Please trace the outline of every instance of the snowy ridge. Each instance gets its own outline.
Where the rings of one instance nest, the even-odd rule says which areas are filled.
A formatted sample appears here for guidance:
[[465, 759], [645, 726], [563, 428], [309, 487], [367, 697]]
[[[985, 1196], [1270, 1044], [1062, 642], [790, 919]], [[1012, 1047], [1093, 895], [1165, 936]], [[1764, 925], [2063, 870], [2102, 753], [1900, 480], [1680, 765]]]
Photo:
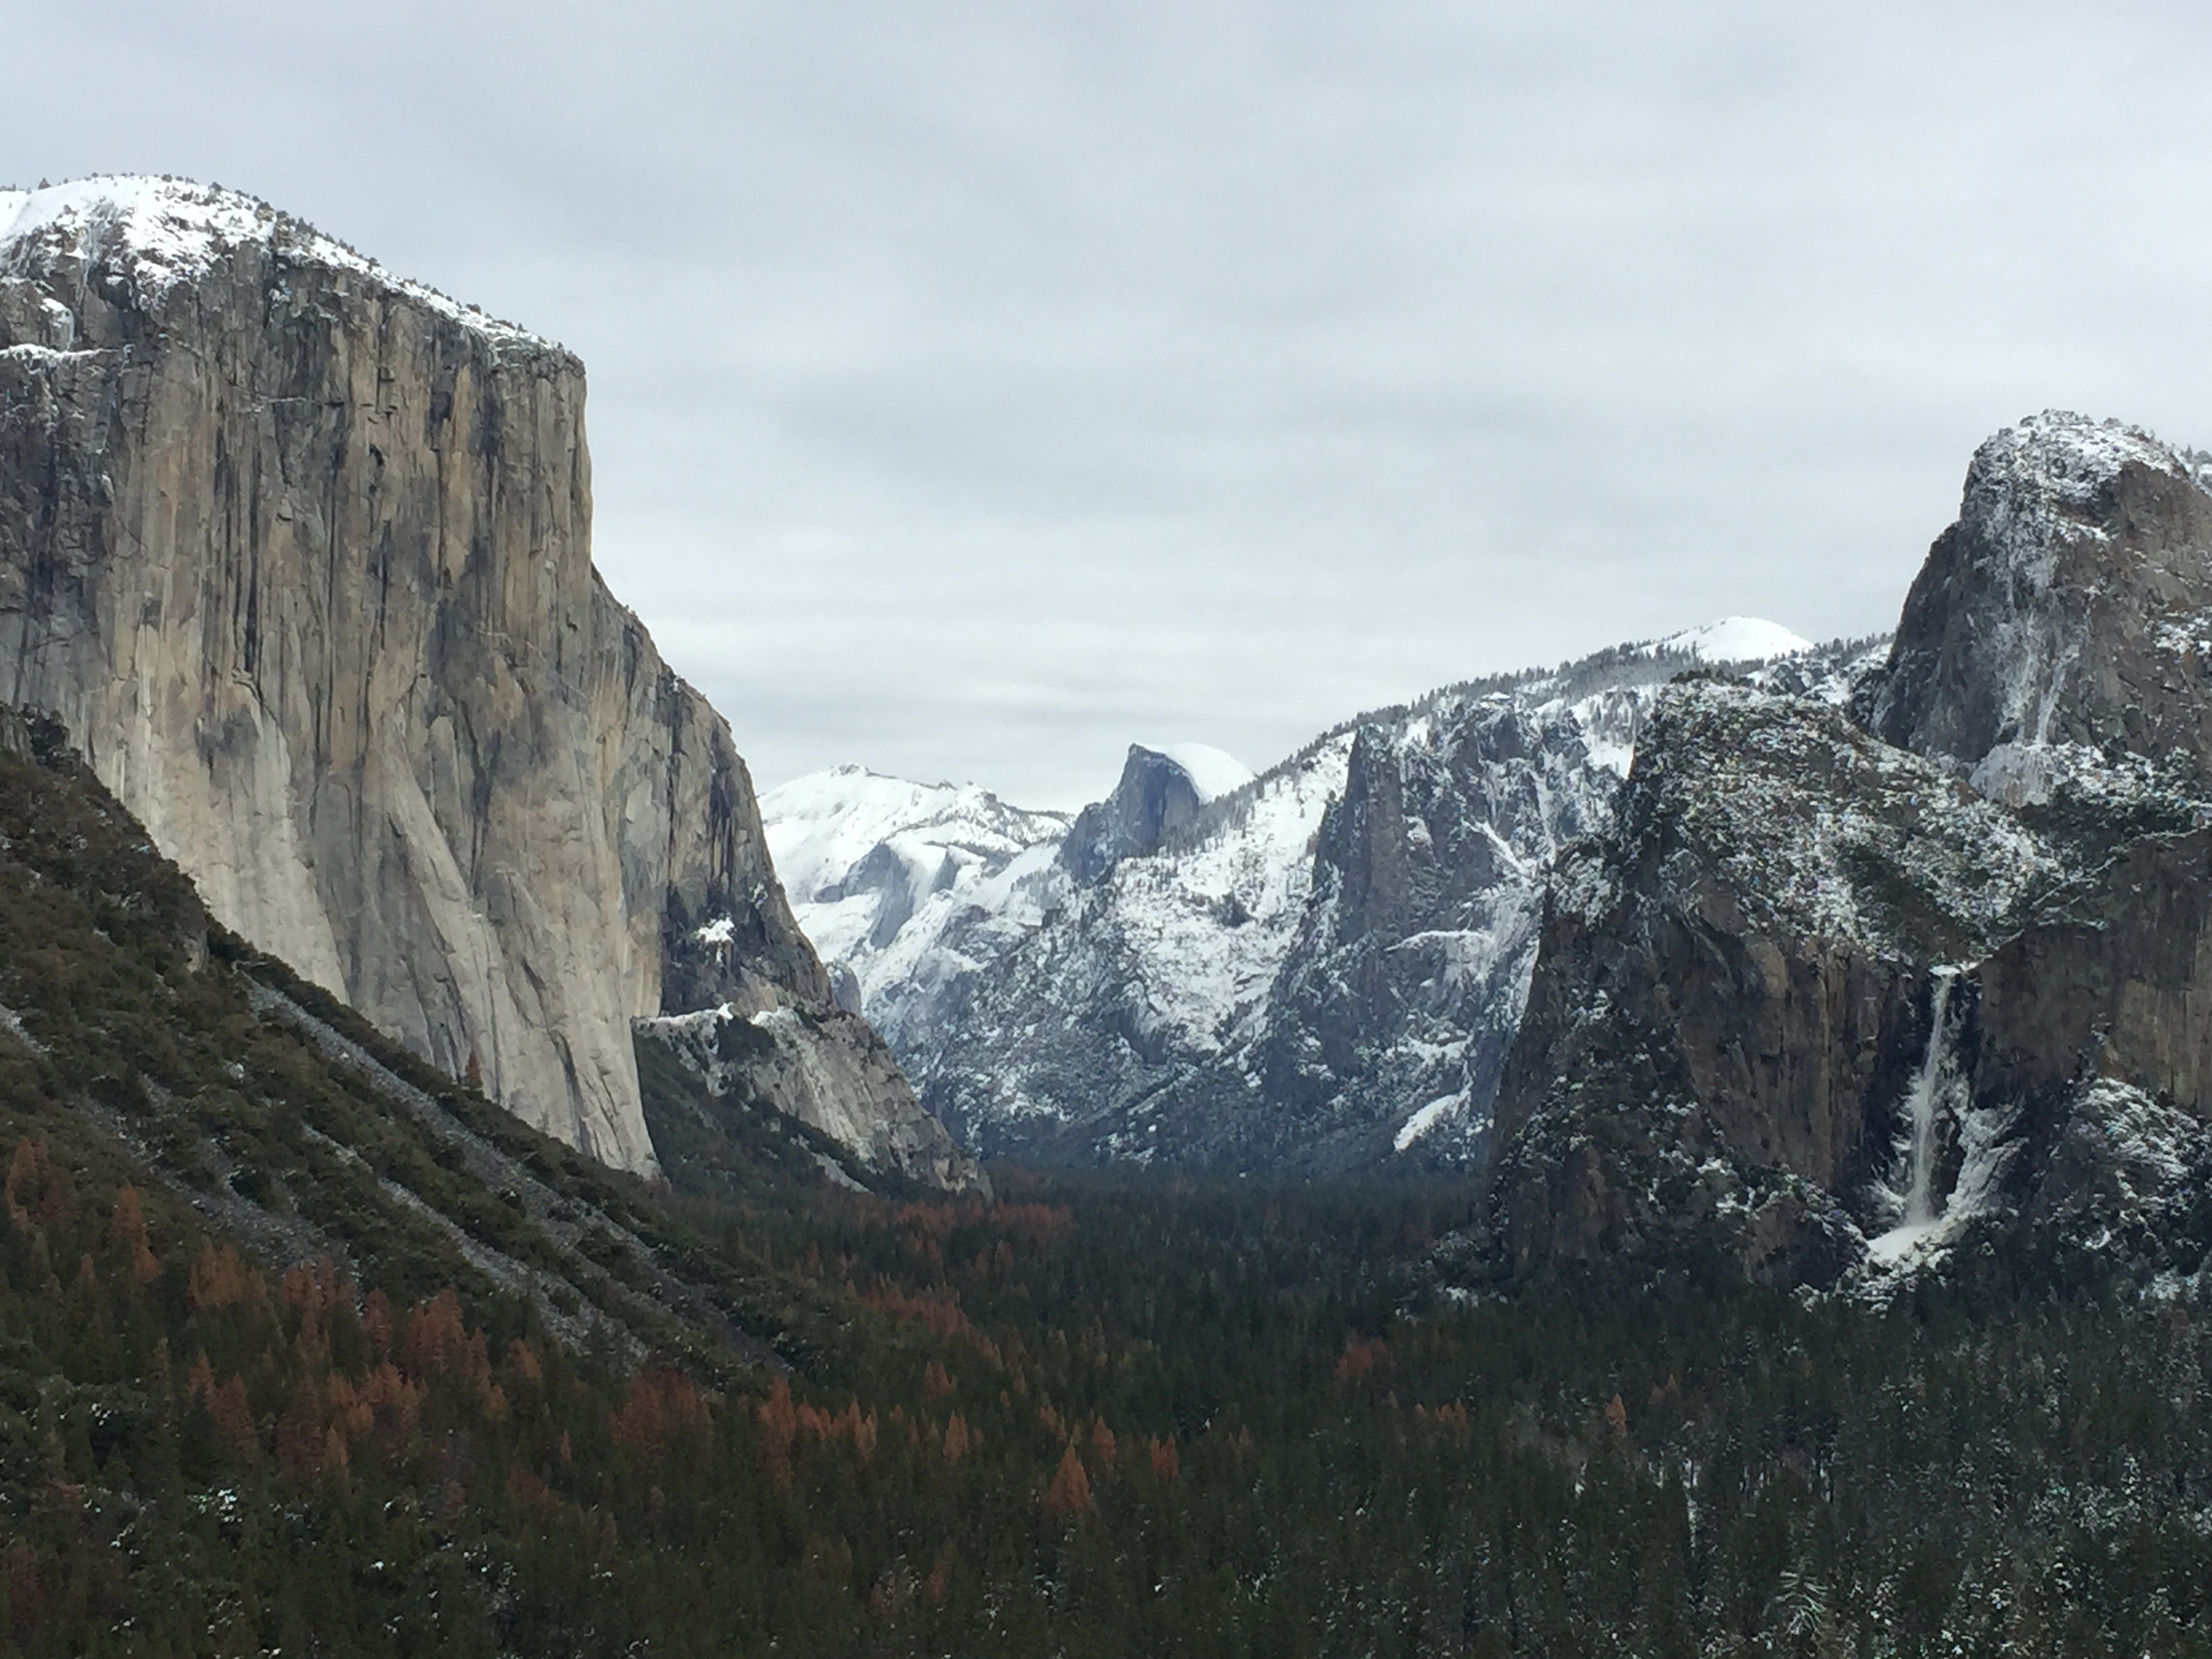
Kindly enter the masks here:
[[228, 252], [245, 244], [260, 244], [288, 259], [348, 272], [459, 322], [493, 343], [559, 349], [550, 343], [416, 282], [398, 277], [346, 245], [250, 196], [177, 178], [106, 174], [31, 190], [0, 190], [0, 276], [19, 275], [61, 256], [119, 258], [147, 298], [157, 299], [179, 283], [203, 274]]
[[1653, 653], [1688, 655], [1711, 664], [1765, 663], [1815, 650], [1815, 643], [1771, 621], [1734, 616], [1672, 635], [1650, 647]]
[[914, 784], [852, 765], [805, 776], [763, 793], [760, 803], [769, 848], [798, 921], [827, 964], [848, 978], [848, 999], [906, 1060], [982, 963], [995, 957], [1012, 936], [1041, 923], [1047, 906], [1063, 902], [1068, 884], [1051, 857], [1070, 822], [1066, 814], [1019, 809], [974, 786]]
[[[934, 1040], [905, 1051], [931, 1105], [986, 1152], [1063, 1161], [1167, 1159], [1273, 1170], [1367, 1167], [1402, 1156], [1445, 1164], [1480, 1157], [1504, 1056], [1523, 1012], [1553, 867], [1567, 843], [1606, 824], [1659, 687], [1703, 659], [1686, 646], [1628, 644], [1566, 665], [1466, 683], [1334, 727], [1250, 781], [1216, 796], [1148, 854], [1122, 859], [1095, 888], [1072, 893], [1033, 928], [1000, 932], [1005, 954], [984, 964]], [[1841, 681], [1879, 655], [1863, 641], [1846, 652], [1800, 653], [1785, 629], [1718, 624], [1697, 635], [1734, 648], [1788, 651], [1769, 672], [1832, 705], [1850, 694]]]

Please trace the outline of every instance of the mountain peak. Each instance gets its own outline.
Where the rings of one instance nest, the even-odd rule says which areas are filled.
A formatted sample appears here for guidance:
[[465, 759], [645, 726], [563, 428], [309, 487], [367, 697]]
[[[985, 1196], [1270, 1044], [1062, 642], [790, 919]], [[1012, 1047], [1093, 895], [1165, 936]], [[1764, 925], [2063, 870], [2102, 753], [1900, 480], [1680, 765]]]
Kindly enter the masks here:
[[348, 245], [246, 193], [167, 175], [99, 175], [29, 190], [0, 190], [0, 272], [19, 275], [62, 257], [108, 261], [129, 271], [143, 298], [159, 298], [179, 283], [198, 277], [240, 246], [258, 246], [288, 260], [337, 270], [416, 301], [496, 343], [550, 349], [552, 343], [417, 282], [399, 277]]
[[2051, 410], [2000, 432], [1979, 447], [1968, 470], [1958, 520], [1937, 539], [1906, 598], [1889, 667], [1869, 687], [1864, 718], [1890, 744], [1984, 770], [1983, 782], [2010, 796], [2033, 792], [2034, 751], [2061, 744], [2158, 757], [2184, 754], [2193, 770], [2212, 771], [2212, 498], [2206, 457], [2167, 445], [2141, 428]]
[[2072, 507], [2087, 507], [2129, 464], [2198, 481], [2203, 459], [2168, 445], [2144, 428], [2111, 419], [2097, 419], [2071, 411], [2053, 410], [2027, 417], [1993, 435], [1978, 447], [1970, 467], [1966, 489], [1969, 502], [1989, 495], [2053, 500]]
[[1672, 635], [1656, 642], [1654, 653], [1690, 654], [1711, 664], [1771, 661], [1814, 650], [1815, 643], [1778, 624], [1759, 618], [1738, 616], [1725, 617]]

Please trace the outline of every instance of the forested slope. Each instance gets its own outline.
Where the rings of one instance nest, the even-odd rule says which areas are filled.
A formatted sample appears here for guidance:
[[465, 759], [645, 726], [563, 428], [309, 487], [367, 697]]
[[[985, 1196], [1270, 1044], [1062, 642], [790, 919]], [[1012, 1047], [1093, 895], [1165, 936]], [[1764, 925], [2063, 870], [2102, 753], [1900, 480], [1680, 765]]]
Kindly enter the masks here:
[[598, 1170], [387, 1048], [342, 1009], [208, 927], [191, 892], [48, 731], [0, 726], [0, 1651], [21, 1654], [1593, 1654], [2201, 1651], [2212, 1593], [2212, 1415], [2205, 1407], [2204, 1205], [2090, 1250], [2031, 1258], [2023, 1242], [1960, 1251], [1883, 1307], [1768, 1292], [1688, 1256], [1642, 1279], [1552, 1277], [1503, 1297], [1452, 1288], [1484, 1247], [1463, 1188], [1133, 1186], [998, 1172], [1001, 1197], [903, 1202], [828, 1185], [807, 1146], [746, 1137], [773, 1115], [726, 1113], [715, 1179], [682, 1196]]

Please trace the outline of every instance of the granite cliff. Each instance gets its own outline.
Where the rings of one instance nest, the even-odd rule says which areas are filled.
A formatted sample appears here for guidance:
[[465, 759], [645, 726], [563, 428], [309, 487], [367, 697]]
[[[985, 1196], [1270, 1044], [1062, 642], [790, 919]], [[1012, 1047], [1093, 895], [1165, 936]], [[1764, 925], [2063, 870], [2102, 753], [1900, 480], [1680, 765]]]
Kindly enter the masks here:
[[1566, 859], [1548, 896], [1529, 1000], [1498, 1096], [1494, 1225], [1509, 1269], [1626, 1256], [1662, 1263], [1711, 1249], [1777, 1283], [1868, 1281], [1939, 1260], [1978, 1223], [2027, 1222], [2069, 1249], [2147, 1239], [2211, 1172], [2212, 1066], [2202, 1012], [2212, 980], [2206, 604], [2212, 597], [2212, 505], [2200, 460], [2131, 428], [2051, 413], [1997, 434], [1973, 459], [1959, 521], [1937, 539], [1908, 598], [1887, 659], [1861, 675], [1848, 709], [1748, 684], [1682, 684], [1661, 697], [1611, 828]]
[[516, 1115], [613, 1164], [649, 1170], [655, 1154], [641, 1112], [633, 1020], [724, 1004], [739, 1017], [818, 1011], [805, 1041], [839, 1054], [831, 1071], [875, 1091], [840, 1110], [921, 1115], [866, 1025], [835, 1011], [826, 973], [791, 916], [766, 850], [751, 784], [724, 720], [669, 667], [592, 567], [583, 367], [564, 349], [389, 274], [347, 247], [249, 198], [166, 179], [107, 179], [0, 195], [0, 698], [59, 718], [103, 781], [195, 881], [219, 921], [337, 993], [447, 1073], [471, 1073]]

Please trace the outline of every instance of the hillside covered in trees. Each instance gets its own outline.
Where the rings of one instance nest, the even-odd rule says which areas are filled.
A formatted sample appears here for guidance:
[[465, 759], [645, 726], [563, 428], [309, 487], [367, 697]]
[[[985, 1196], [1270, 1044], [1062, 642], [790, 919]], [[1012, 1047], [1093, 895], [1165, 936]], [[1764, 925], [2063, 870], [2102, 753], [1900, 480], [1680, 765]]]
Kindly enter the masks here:
[[997, 1172], [994, 1200], [849, 1191], [771, 1114], [724, 1102], [712, 1182], [671, 1189], [606, 1173], [384, 1044], [361, 1020], [222, 933], [51, 730], [7, 723], [0, 740], [0, 1654], [1875, 1654], [2201, 1652], [2212, 1622], [2212, 1423], [2200, 1270], [2212, 1232], [2208, 1200], [2160, 1230], [2040, 1258], [1994, 1236], [1885, 1302], [1759, 1290], [1723, 1263], [1486, 1289], [1471, 1271], [1485, 1223], [1463, 1186], [1259, 1188]]

